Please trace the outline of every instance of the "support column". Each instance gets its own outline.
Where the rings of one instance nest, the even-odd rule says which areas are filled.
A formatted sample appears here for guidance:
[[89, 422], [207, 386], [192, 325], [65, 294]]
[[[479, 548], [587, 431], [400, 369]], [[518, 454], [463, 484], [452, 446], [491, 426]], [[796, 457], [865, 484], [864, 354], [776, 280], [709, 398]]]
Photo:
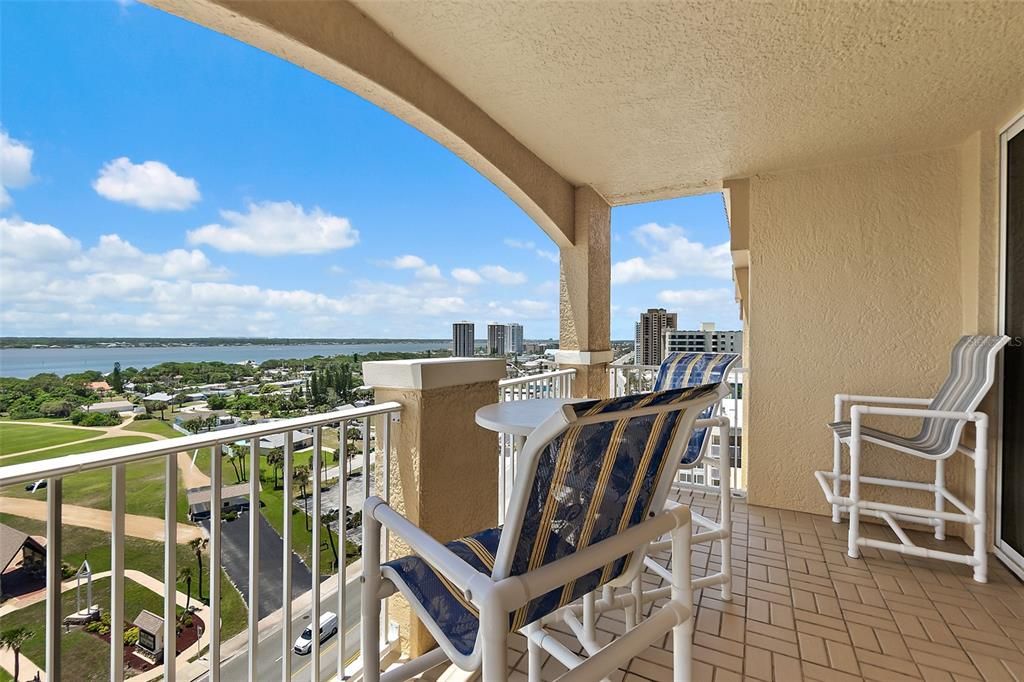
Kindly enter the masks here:
[[[498, 435], [475, 425], [474, 416], [477, 409], [498, 400], [498, 380], [506, 376], [505, 359], [438, 358], [432, 359], [367, 362], [363, 364], [364, 382], [375, 387], [375, 402], [395, 401], [402, 405], [401, 416], [390, 424], [390, 505], [440, 542], [445, 542], [497, 525]], [[391, 597], [390, 620], [399, 624], [403, 652], [416, 657], [434, 647], [433, 639], [400, 597]], [[409, 547], [392, 536], [388, 546], [390, 559], [410, 554]], [[382, 422], [378, 427], [378, 444], [382, 443]]]
[[573, 393], [578, 397], [604, 398], [608, 396], [608, 364], [612, 358], [610, 335], [610, 205], [595, 191], [587, 186], [574, 189], [575, 244], [560, 248], [560, 349], [555, 357], [560, 367], [577, 369]]

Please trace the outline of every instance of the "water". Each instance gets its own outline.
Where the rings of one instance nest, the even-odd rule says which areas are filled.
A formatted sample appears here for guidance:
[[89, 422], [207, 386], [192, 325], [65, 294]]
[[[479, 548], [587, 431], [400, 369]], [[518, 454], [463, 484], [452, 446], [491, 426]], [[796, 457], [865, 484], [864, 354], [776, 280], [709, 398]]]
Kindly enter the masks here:
[[411, 341], [390, 343], [382, 341], [362, 344], [355, 343], [283, 345], [208, 346], [116, 348], [54, 348], [0, 349], [0, 376], [24, 378], [47, 372], [62, 375], [90, 370], [109, 372], [117, 361], [124, 368], [133, 367], [137, 368], [150, 367], [163, 362], [184, 362], [217, 361], [235, 363], [251, 360], [258, 363], [271, 359], [298, 359], [321, 355], [356, 354], [363, 355], [373, 352], [418, 352], [450, 349], [450, 341]]

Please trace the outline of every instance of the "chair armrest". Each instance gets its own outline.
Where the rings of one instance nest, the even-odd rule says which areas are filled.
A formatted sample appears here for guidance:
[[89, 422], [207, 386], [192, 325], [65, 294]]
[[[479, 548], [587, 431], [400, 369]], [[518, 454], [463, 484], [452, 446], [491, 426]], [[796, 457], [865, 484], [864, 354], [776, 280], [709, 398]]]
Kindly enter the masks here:
[[372, 496], [365, 500], [363, 514], [365, 519], [374, 519], [407, 542], [411, 549], [463, 591], [468, 590], [471, 580], [478, 580], [481, 576], [489, 578], [470, 565], [449, 549], [392, 508], [379, 497]]
[[836, 394], [834, 398], [834, 420], [838, 422], [843, 420], [843, 408], [845, 403], [853, 403], [864, 404], [871, 403], [878, 404], [901, 405], [928, 406], [933, 400], [929, 398], [914, 398], [883, 396], [857, 395], [851, 394]]
[[689, 508], [681, 505], [677, 505], [621, 533], [529, 572], [499, 581], [495, 587], [507, 595], [514, 593], [515, 597], [503, 599], [503, 605], [511, 611], [524, 605], [530, 601], [566, 584], [570, 580], [576, 579], [604, 566], [675, 529], [689, 525], [691, 516]]
[[925, 409], [916, 409], [892, 407], [881, 407], [866, 405], [854, 405], [851, 409], [851, 414], [864, 415], [879, 415], [916, 418], [931, 418], [962, 421], [979, 422], [987, 422], [987, 414], [980, 412], [966, 412]]

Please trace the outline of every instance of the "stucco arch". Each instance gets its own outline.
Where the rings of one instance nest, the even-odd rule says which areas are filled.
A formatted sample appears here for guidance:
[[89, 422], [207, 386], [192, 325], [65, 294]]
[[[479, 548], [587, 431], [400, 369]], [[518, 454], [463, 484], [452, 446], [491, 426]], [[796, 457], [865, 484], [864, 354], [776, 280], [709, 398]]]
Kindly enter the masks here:
[[574, 187], [491, 118], [482, 109], [437, 74], [346, 0], [307, 0], [300, 2], [277, 0], [143, 0], [153, 6], [256, 47], [309, 70], [380, 106], [444, 145], [504, 191], [561, 247], [574, 245]]

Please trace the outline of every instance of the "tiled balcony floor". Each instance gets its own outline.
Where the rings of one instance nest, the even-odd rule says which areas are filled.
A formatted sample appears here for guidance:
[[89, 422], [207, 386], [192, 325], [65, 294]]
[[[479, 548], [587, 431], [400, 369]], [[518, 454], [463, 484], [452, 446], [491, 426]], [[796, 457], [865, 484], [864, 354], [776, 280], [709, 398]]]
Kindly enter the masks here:
[[[717, 588], [704, 589], [699, 596], [694, 647], [694, 679], [721, 682], [744, 679], [789, 682], [803, 679], [833, 681], [868, 679], [882, 682], [959, 680], [1024, 681], [1024, 585], [992, 556], [989, 584], [974, 583], [969, 567], [866, 549], [860, 561], [846, 556], [846, 525], [833, 525], [828, 517], [756, 507], [737, 499], [734, 503], [734, 601], [721, 602]], [[669, 636], [612, 677], [615, 681], [672, 680]], [[718, 496], [686, 492], [677, 497], [708, 517], [717, 517]], [[511, 642], [512, 680], [526, 680], [525, 640], [517, 634]], [[708, 566], [717, 571], [719, 556], [703, 547], [695, 547], [694, 572], [699, 576]], [[602, 618], [597, 626], [606, 640], [625, 627], [618, 611]], [[556, 661], [547, 661], [544, 679], [552, 679], [565, 670]], [[888, 536], [888, 529], [865, 524], [868, 535]], [[936, 543], [928, 534], [911, 535], [921, 545]], [[959, 540], [951, 539], [944, 546], [967, 551]]]

